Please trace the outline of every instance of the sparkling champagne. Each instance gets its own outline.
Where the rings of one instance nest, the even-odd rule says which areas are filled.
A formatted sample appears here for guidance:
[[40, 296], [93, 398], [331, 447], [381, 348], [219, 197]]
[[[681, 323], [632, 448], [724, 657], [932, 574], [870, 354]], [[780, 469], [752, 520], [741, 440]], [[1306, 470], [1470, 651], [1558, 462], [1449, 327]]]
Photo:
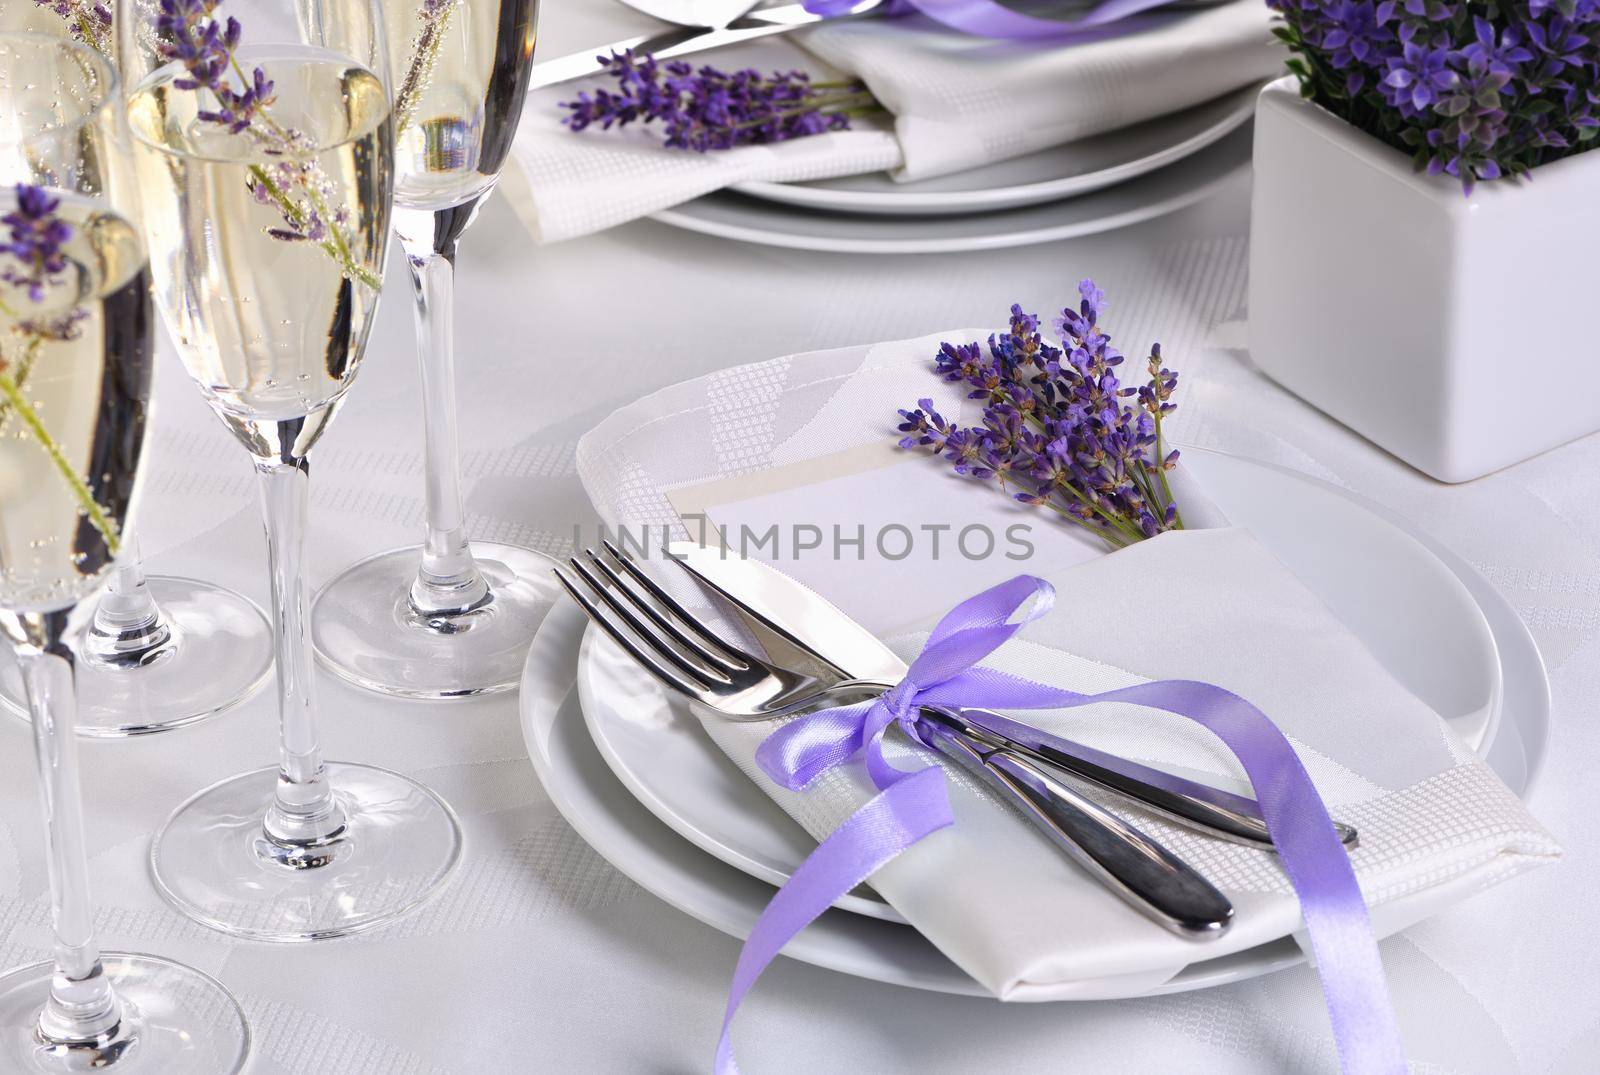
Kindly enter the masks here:
[[[144, 437], [152, 364], [153, 331], [148, 265], [140, 235], [128, 221], [71, 194], [51, 194], [61, 202], [55, 216], [73, 230], [63, 247], [65, 266], [35, 294], [10, 283], [0, 283], [0, 608], [38, 612], [66, 608], [92, 593], [111, 566], [132, 503]], [[12, 212], [18, 203], [13, 188], [0, 188], [0, 216]]]
[[462, 204], [484, 193], [494, 182], [506, 160], [521, 115], [535, 42], [538, 0], [382, 0], [396, 72], [397, 185], [396, 202], [401, 208], [431, 210]]
[[274, 82], [273, 102], [240, 131], [201, 115], [217, 106], [208, 93], [175, 85], [185, 74], [176, 67], [161, 68], [140, 84], [129, 103], [129, 116], [135, 140], [157, 296], [181, 356], [210, 403], [253, 452], [271, 454], [277, 423], [303, 419], [295, 450], [302, 455], [321, 433], [354, 378], [377, 305], [388, 233], [392, 180], [392, 127], [387, 93], [372, 72], [314, 49], [292, 47], [258, 54], [245, 50], [238, 57], [244, 71], [262, 67]]

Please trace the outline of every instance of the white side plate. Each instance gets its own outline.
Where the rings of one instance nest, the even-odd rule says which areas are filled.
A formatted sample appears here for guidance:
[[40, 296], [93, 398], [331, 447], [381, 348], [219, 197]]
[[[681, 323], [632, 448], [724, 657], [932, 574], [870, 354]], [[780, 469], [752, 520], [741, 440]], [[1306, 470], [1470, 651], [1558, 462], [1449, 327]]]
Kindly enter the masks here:
[[1043, 205], [959, 216], [871, 217], [843, 215], [769, 203], [730, 192], [718, 192], [655, 214], [652, 218], [668, 225], [723, 238], [793, 249], [872, 254], [914, 254], [1001, 249], [1079, 237], [1117, 229], [1174, 212], [1202, 200], [1232, 176], [1250, 167], [1251, 131], [1247, 125], [1177, 164], [1103, 190]]
[[902, 183], [881, 172], [799, 183], [755, 181], [735, 185], [730, 189], [762, 200], [816, 210], [869, 215], [938, 215], [980, 213], [1035, 205], [1079, 196], [1123, 183], [1188, 157], [1216, 142], [1251, 118], [1259, 88], [1253, 85], [1177, 113], [1068, 144], [946, 176]]

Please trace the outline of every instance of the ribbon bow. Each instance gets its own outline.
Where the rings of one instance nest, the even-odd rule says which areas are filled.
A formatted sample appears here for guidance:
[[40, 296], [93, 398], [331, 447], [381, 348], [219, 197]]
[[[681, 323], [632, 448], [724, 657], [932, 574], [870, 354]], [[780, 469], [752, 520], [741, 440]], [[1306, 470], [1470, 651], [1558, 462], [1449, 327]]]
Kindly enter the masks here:
[[[995, 670], [976, 666], [1025, 626], [1050, 612], [1055, 590], [1044, 580], [1020, 575], [960, 604], [940, 620], [900, 684], [873, 701], [822, 710], [784, 725], [763, 742], [756, 755], [759, 766], [776, 782], [792, 791], [804, 790], [822, 773], [864, 752], [868, 774], [881, 792], [913, 774], [894, 768], [882, 754], [882, 737], [897, 722], [912, 739], [919, 739], [915, 723], [920, 706], [1037, 708], [1049, 702], [1029, 705], [1041, 686]], [[1029, 608], [1013, 623], [1012, 616], [1026, 604]]]
[[[1107, 0], [1080, 17], [1069, 21], [1035, 17], [1009, 8], [994, 0], [891, 0], [884, 13], [891, 16], [920, 13], [950, 28], [976, 36], [1017, 40], [1049, 39], [1062, 43], [1086, 42], [1120, 35], [1147, 27], [1165, 19], [1161, 16], [1136, 20], [1129, 17], [1168, 4], [1173, 0]], [[849, 15], [860, 0], [802, 0], [803, 6], [812, 13], [827, 18]]]
[[1053, 606], [1054, 588], [1044, 580], [1024, 574], [964, 601], [940, 620], [901, 683], [873, 701], [827, 709], [795, 719], [768, 736], [756, 753], [759, 766], [780, 785], [798, 792], [829, 771], [861, 755], [878, 793], [817, 846], [765, 908], [747, 940], [736, 966], [715, 1059], [717, 1075], [737, 1075], [729, 1031], [743, 997], [788, 941], [841, 897], [924, 837], [954, 823], [943, 772], [937, 765], [910, 772], [891, 765], [882, 753], [882, 737], [896, 723], [918, 740], [914, 722], [920, 706], [1015, 709], [1071, 708], [1101, 702], [1129, 702], [1191, 718], [1216, 735], [1239, 760], [1256, 792], [1262, 815], [1301, 905], [1342, 1068], [1352, 1075], [1401, 1075], [1407, 1068], [1367, 910], [1352, 867], [1328, 813], [1288, 740], [1264, 714], [1239, 696], [1212, 684], [1186, 680], [1152, 681], [1097, 694], [1082, 694], [978, 666], [981, 661]]

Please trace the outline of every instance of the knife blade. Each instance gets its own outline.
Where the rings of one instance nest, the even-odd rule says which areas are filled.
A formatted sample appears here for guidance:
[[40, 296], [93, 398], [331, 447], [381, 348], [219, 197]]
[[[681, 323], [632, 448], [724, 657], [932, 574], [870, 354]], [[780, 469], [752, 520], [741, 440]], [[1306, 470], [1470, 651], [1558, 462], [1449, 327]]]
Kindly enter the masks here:
[[[679, 26], [656, 33], [633, 37], [532, 65], [529, 89], [538, 89], [601, 73], [612, 55], [632, 51], [637, 56], [652, 56], [659, 60], [682, 56], [763, 38], [822, 21], [822, 17], [806, 10], [803, 5], [797, 3], [747, 12], [722, 26]], [[875, 13], [887, 4], [887, 0], [861, 0], [847, 14], [835, 17], [832, 21]]]
[[[670, 544], [666, 553], [730, 601], [743, 621], [765, 642], [774, 638], [790, 648], [808, 650], [845, 677], [895, 683], [904, 677], [908, 665], [878, 638], [816, 592], [769, 565], [689, 542]], [[949, 726], [1123, 798], [1176, 822], [1231, 841], [1270, 850], [1273, 844], [1257, 801], [1137, 763], [1024, 725], [992, 712], [970, 709], [941, 716]], [[1355, 828], [1335, 823], [1342, 841], [1353, 848], [1359, 839]]]

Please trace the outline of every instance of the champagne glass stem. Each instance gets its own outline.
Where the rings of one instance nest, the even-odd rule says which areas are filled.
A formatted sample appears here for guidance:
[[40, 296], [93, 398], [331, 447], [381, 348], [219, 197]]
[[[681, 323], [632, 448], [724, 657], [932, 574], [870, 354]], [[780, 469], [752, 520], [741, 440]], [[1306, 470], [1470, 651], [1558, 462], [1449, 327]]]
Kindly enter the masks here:
[[[279, 458], [258, 459], [256, 466], [264, 512], [274, 613], [275, 648], [280, 714], [280, 766], [273, 802], [268, 810], [264, 825], [271, 855], [290, 865], [313, 865], [302, 857], [306, 849], [325, 845], [343, 834], [346, 822], [326, 776], [315, 709], [312, 653], [307, 620], [309, 597], [304, 572], [304, 550], [308, 508], [309, 468], [306, 458], [285, 453]], [[280, 422], [280, 443], [293, 444], [300, 422]]]
[[453, 340], [453, 298], [457, 240], [477, 211], [478, 199], [463, 205], [440, 211], [396, 209], [395, 217], [413, 279], [424, 420], [427, 531], [419, 572], [411, 588], [411, 606], [424, 617], [445, 617], [471, 612], [490, 601], [489, 587], [473, 558], [466, 532], [460, 470]]
[[90, 661], [121, 667], [136, 667], [150, 662], [162, 651], [176, 645], [173, 630], [149, 591], [135, 538], [125, 538], [122, 559], [109, 578], [106, 589], [97, 602], [94, 616], [84, 646], [84, 657]]
[[50, 1043], [93, 1042], [110, 1034], [120, 1019], [119, 1004], [103, 970], [92, 923], [93, 909], [89, 890], [78, 753], [73, 655], [65, 642], [67, 611], [19, 615], [24, 636], [17, 648], [30, 702], [42, 801], [47, 827], [48, 878], [51, 892], [55, 963], [51, 986], [39, 1022], [39, 1034]]

